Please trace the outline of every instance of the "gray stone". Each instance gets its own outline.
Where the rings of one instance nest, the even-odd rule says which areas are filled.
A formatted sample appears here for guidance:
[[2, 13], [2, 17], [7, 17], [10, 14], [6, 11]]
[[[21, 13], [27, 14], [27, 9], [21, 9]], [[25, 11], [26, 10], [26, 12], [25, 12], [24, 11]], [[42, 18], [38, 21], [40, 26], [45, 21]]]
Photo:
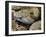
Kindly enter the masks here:
[[29, 30], [40, 30], [41, 28], [41, 21], [36, 21], [36, 22], [31, 25], [33, 26], [30, 26]]

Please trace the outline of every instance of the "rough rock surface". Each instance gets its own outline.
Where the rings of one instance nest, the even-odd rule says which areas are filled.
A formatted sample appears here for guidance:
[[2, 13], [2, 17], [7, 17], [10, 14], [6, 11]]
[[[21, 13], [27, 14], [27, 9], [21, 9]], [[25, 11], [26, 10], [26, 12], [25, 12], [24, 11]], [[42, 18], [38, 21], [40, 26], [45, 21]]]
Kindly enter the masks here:
[[31, 25], [33, 26], [30, 26], [29, 30], [40, 30], [41, 28], [41, 21], [39, 20], [40, 21], [36, 21], [36, 22]]
[[16, 31], [21, 31], [26, 30], [28, 29], [24, 26], [16, 24]]

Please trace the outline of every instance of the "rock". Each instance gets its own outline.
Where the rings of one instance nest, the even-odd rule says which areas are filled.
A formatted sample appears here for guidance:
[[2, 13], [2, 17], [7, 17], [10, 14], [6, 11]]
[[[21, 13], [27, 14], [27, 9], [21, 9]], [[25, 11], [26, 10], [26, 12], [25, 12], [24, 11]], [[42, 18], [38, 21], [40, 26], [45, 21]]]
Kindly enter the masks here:
[[30, 14], [31, 18], [34, 18], [32, 19], [37, 20], [39, 18], [40, 12], [38, 8], [37, 7], [33, 7], [29, 10], [31, 11]]
[[16, 24], [15, 20], [12, 20], [12, 31], [16, 31]]
[[31, 25], [33, 26], [30, 26], [29, 30], [41, 30], [41, 21], [39, 20], [40, 21], [36, 21], [36, 22]]
[[21, 31], [26, 30], [28, 29], [24, 26], [16, 24], [16, 31]]
[[12, 6], [12, 10], [19, 11], [20, 8], [21, 10], [21, 6]]

